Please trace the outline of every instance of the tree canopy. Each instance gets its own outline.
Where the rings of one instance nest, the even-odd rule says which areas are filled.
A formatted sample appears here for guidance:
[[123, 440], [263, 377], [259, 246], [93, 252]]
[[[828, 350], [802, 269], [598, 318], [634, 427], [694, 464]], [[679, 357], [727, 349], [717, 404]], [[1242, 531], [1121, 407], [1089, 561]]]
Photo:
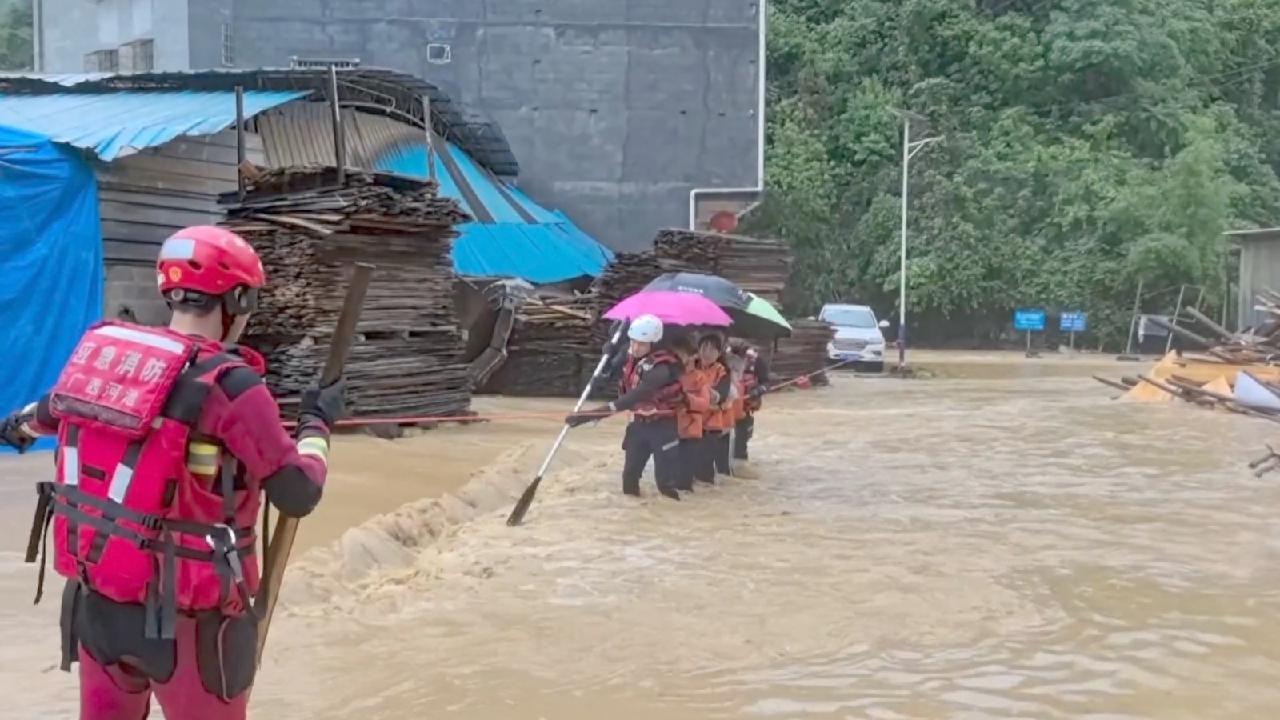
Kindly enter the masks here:
[[0, 70], [25, 70], [32, 68], [33, 56], [33, 32], [32, 9], [30, 0], [0, 0]]
[[1123, 335], [1139, 279], [1150, 289], [1187, 283], [1202, 286], [1221, 305], [1226, 253], [1223, 230], [1280, 223], [1280, 0], [774, 0], [769, 4], [767, 197], [748, 229], [786, 236], [797, 250], [795, 310], [806, 312], [825, 301], [856, 298], [875, 303], [884, 314], [896, 307], [899, 259], [901, 117], [897, 109], [920, 115], [912, 135], [944, 136], [915, 157], [910, 173], [909, 312], [931, 339], [990, 338], [1008, 323], [1010, 309], [1022, 305], [1087, 310], [1100, 333]]

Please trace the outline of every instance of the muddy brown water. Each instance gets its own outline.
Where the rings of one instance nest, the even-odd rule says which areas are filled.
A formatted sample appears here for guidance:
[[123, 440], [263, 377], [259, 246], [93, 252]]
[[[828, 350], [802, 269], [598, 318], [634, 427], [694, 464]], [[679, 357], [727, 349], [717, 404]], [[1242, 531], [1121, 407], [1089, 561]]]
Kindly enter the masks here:
[[[361, 440], [344, 446], [350, 484], [399, 502], [414, 496], [411, 473], [435, 454], [454, 458], [435, 474], [484, 466], [469, 483], [423, 480], [458, 495], [418, 501], [367, 522], [354, 510], [314, 518], [312, 548], [296, 563], [253, 701], [253, 717], [266, 718], [911, 718], [1255, 719], [1278, 716], [1280, 686], [1280, 479], [1256, 480], [1243, 467], [1271, 433], [1264, 422], [1181, 407], [1119, 404], [1087, 374], [1133, 372], [1112, 362], [952, 356], [930, 381], [838, 379], [831, 388], [770, 399], [754, 447], [760, 479], [733, 481], [677, 504], [649, 496], [637, 501], [618, 494], [617, 423], [576, 431], [522, 528], [505, 527], [504, 515], [554, 433], [554, 423], [495, 424], [389, 443]], [[53, 607], [28, 605], [33, 571], [9, 551], [0, 555], [0, 718], [73, 718], [74, 682], [57, 671]], [[23, 543], [29, 508], [9, 486], [0, 493], [13, 551]], [[16, 474], [4, 460], [0, 479]]]

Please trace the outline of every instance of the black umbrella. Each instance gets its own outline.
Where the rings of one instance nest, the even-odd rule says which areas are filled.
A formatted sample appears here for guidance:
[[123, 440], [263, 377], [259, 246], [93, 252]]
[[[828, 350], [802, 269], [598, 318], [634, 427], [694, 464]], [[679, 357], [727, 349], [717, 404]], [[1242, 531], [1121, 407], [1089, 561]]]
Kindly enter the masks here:
[[650, 282], [643, 290], [650, 291], [670, 291], [702, 295], [724, 309], [734, 308], [745, 310], [751, 300], [746, 292], [730, 281], [719, 276], [687, 272], [666, 273]]
[[686, 272], [666, 273], [650, 282], [643, 290], [650, 291], [672, 291], [702, 295], [724, 309], [734, 322], [727, 331], [733, 336], [768, 340], [790, 336], [790, 329], [747, 311], [751, 301], [751, 296], [730, 280], [714, 275]]

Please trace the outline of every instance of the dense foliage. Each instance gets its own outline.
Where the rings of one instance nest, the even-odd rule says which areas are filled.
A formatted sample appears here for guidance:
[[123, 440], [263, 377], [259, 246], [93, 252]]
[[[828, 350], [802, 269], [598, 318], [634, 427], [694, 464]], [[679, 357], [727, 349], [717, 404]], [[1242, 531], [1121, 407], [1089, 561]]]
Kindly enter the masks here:
[[769, 21], [768, 196], [750, 229], [789, 237], [798, 251], [795, 310], [808, 311], [825, 300], [856, 298], [873, 302], [886, 316], [897, 306], [901, 121], [894, 108], [916, 112], [929, 122], [917, 132], [946, 137], [917, 154], [911, 172], [909, 310], [926, 339], [990, 339], [1004, 327], [1014, 306], [1086, 309], [1101, 334], [1123, 337], [1138, 280], [1153, 289], [1189, 283], [1207, 288], [1212, 301], [1222, 306], [1228, 256], [1223, 230], [1280, 223], [1280, 0], [772, 0]]
[[33, 60], [32, 11], [30, 0], [0, 0], [0, 71], [31, 69]]

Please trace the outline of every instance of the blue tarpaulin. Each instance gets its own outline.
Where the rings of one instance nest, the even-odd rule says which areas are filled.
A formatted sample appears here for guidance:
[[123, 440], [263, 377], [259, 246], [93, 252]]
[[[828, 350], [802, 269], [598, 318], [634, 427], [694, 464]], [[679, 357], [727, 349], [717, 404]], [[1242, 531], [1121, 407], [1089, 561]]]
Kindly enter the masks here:
[[[479, 219], [458, 227], [460, 236], [454, 244], [452, 256], [455, 270], [459, 275], [479, 277], [515, 277], [537, 284], [554, 283], [585, 276], [598, 277], [613, 258], [613, 253], [580, 229], [564, 213], [544, 209], [518, 189], [488, 173], [455, 145], [448, 143], [446, 147], [458, 176], [437, 156], [434, 163], [441, 195], [457, 200], [463, 209]], [[420, 178], [426, 177], [426, 151], [424, 145], [397, 149], [379, 158], [377, 169]], [[465, 185], [482, 208], [474, 207], [461, 187]]]
[[0, 384], [0, 416], [4, 416], [39, 398], [52, 385], [84, 330], [101, 317], [103, 302], [103, 263], [97, 191], [93, 173], [75, 150], [51, 142], [47, 137], [0, 125], [0, 279], [0, 368], [4, 368], [4, 380]]

